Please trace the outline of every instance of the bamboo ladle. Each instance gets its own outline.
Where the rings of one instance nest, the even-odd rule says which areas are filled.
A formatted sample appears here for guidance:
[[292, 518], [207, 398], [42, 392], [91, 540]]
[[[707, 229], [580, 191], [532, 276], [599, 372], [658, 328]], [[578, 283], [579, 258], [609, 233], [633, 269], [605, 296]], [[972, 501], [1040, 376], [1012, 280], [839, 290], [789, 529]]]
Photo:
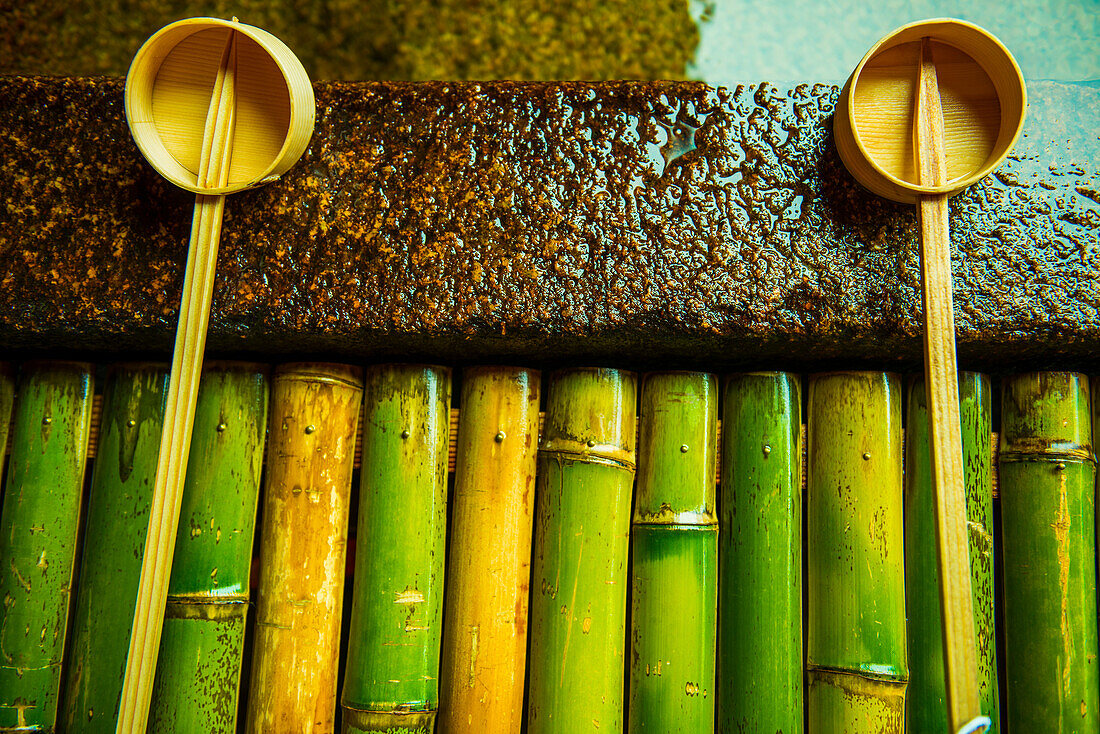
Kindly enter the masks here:
[[1027, 102], [1023, 78], [1011, 54], [989, 33], [964, 21], [940, 19], [909, 24], [887, 35], [868, 52], [846, 84], [837, 108], [835, 136], [841, 158], [854, 177], [869, 190], [896, 201], [918, 204], [922, 287], [925, 327], [925, 373], [930, 417], [944, 657], [949, 722], [953, 732], [984, 730], [989, 724], [980, 711], [969, 563], [954, 328], [948, 198], [982, 178], [1002, 162], [1020, 134]]
[[127, 75], [125, 97], [127, 119], [136, 144], [155, 169], [174, 184], [197, 194], [148, 528], [116, 733], [144, 734], [158, 653], [207, 329], [225, 195], [276, 179], [299, 159], [312, 135], [315, 113], [314, 96], [304, 69], [285, 44], [259, 28], [215, 18], [193, 18], [170, 24], [153, 35], [137, 53]]

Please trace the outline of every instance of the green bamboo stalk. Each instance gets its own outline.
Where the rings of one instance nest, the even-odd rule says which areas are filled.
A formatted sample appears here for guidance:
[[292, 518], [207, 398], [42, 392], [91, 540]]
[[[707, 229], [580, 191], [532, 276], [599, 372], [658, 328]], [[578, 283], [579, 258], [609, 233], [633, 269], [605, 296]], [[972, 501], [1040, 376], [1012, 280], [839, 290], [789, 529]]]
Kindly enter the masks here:
[[531, 631], [527, 720], [529, 734], [548, 732], [621, 731], [623, 724], [623, 700], [627, 562], [634, 460], [636, 377], [632, 373], [611, 369], [570, 369], [551, 374], [536, 483], [537, 504], [532, 565]]
[[[929, 420], [924, 381], [916, 378], [910, 385], [906, 436], [905, 521], [906, 603], [908, 614], [908, 647], [912, 660], [907, 697], [907, 718], [911, 732], [946, 732], [949, 728], [943, 660], [942, 627], [939, 594]], [[959, 386], [962, 445], [969, 534], [972, 591], [977, 649], [977, 669], [982, 713], [993, 718], [990, 734], [1000, 731], [994, 616], [993, 540], [990, 389], [988, 378], [973, 372], [959, 372]]]
[[194, 425], [157, 667], [149, 714], [148, 732], [196, 732], [229, 734], [236, 731], [239, 685], [249, 593], [250, 566], [265, 435], [268, 394], [268, 370], [264, 365], [208, 362], [204, 367], [198, 391]]
[[720, 517], [720, 604], [718, 704], [719, 732], [781, 732], [799, 734], [803, 731], [802, 614], [802, 503], [801, 388], [798, 376], [778, 371], [732, 375], [726, 382], [724, 396]]
[[366, 369], [360, 500], [357, 527], [355, 572], [347, 663], [342, 698], [345, 732], [431, 732], [437, 708], [445, 552], [447, 477], [451, 376], [449, 368], [417, 365], [383, 365]]
[[76, 556], [93, 396], [92, 365], [72, 362], [43, 362], [24, 364], [20, 376], [12, 448], [0, 522], [0, 600], [0, 731], [53, 732], [56, 724], [62, 664], [70, 607], [70, 592]]
[[637, 487], [632, 527], [631, 645], [628, 725], [631, 732], [711, 732], [715, 726], [715, 660], [717, 625], [718, 522], [715, 491], [717, 408], [717, 377], [705, 373], [671, 372], [647, 374], [643, 385], [640, 410]]
[[1088, 378], [1074, 373], [1045, 372], [1018, 375], [1003, 380], [1000, 479], [1003, 563], [1006, 726], [1011, 734], [1030, 732], [1100, 733], [1100, 679], [1098, 665], [1094, 492], [1095, 468], [1091, 443]]
[[114, 733], [135, 605], [164, 412], [168, 372], [166, 364], [130, 364], [112, 368], [106, 382], [100, 426], [99, 444], [90, 487], [84, 542], [62, 712], [63, 730], [75, 734], [83, 732]]
[[817, 375], [810, 379], [808, 409], [807, 557], [806, 712], [810, 732], [901, 734], [905, 729], [905, 690], [908, 677], [903, 562], [901, 390], [898, 376], [886, 373], [854, 372]]

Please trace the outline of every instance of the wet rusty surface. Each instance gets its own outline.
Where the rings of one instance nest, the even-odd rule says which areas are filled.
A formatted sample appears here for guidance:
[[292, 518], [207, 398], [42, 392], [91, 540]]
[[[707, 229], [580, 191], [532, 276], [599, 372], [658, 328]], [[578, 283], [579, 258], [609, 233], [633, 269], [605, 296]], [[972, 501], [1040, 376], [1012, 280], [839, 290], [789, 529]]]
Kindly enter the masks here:
[[[727, 90], [680, 82], [539, 83], [319, 83], [316, 135], [299, 165], [273, 185], [230, 197], [226, 209], [208, 346], [211, 353], [554, 362], [593, 360], [615, 364], [775, 365], [842, 361], [918, 363], [921, 355], [919, 278], [914, 211], [866, 193], [847, 175], [832, 145], [831, 122], [837, 87], [746, 85]], [[193, 199], [164, 181], [142, 160], [124, 125], [121, 78], [4, 78], [0, 88], [0, 348], [21, 353], [77, 349], [95, 353], [168, 352], [174, 334]], [[962, 364], [990, 369], [1027, 362], [1095, 365], [1100, 341], [1100, 90], [1092, 86], [1032, 82], [1029, 118], [1016, 152], [995, 174], [951, 201], [957, 324]]]

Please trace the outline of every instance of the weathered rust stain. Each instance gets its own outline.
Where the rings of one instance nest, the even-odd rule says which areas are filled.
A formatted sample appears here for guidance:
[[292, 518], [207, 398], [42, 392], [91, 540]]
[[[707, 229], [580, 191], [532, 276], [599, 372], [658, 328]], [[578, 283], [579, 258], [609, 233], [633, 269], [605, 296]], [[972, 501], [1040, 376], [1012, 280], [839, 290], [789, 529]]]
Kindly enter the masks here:
[[404, 590], [395, 594], [395, 604], [410, 605], [423, 603], [425, 599], [423, 592], [417, 589], [407, 586]]

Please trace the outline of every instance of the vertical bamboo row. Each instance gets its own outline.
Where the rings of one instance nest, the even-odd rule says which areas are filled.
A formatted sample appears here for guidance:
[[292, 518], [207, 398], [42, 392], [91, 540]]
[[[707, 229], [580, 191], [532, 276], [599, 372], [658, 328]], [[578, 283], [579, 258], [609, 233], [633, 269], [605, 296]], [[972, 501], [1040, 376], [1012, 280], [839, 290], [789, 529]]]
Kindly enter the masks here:
[[334, 725], [340, 624], [345, 572], [347, 527], [356, 433], [362, 398], [361, 369], [335, 364], [293, 363], [275, 368], [269, 414], [269, 436], [260, 546], [260, 573], [246, 730], [253, 733], [332, 732]]
[[417, 365], [382, 365], [368, 368], [365, 375], [365, 405], [362, 447], [360, 500], [357, 527], [355, 572], [348, 654], [342, 700], [344, 732], [432, 732], [438, 703], [439, 650], [441, 642], [451, 376], [449, 368]]
[[908, 677], [903, 562], [901, 389], [898, 376], [886, 373], [854, 372], [817, 375], [810, 379], [808, 409], [807, 558], [806, 711], [810, 732], [901, 734], [905, 729], [905, 691]]
[[527, 637], [527, 619], [540, 393], [540, 372], [508, 367], [481, 367], [464, 370], [456, 455], [456, 468], [445, 601], [445, 619], [440, 680], [440, 709], [436, 730], [442, 734], [476, 731], [482, 734], [518, 734], [522, 723]]
[[255, 520], [267, 422], [268, 370], [264, 365], [207, 362], [200, 381], [185, 484], [155, 681], [152, 689], [148, 732], [195, 732], [231, 734], [236, 731], [238, 691], [249, 597], [249, 580]]
[[1044, 372], [1016, 375], [1002, 381], [1002, 419], [1000, 465], [1004, 605], [1006, 726], [1009, 732], [1072, 732], [1079, 734], [1100, 732], [1100, 682], [1098, 659], [1095, 548], [1095, 468], [1091, 442], [1088, 379], [1076, 373]]
[[637, 387], [635, 374], [613, 369], [571, 369], [552, 373], [549, 382], [546, 416], [540, 450], [537, 479], [537, 502], [532, 567], [531, 631], [527, 720], [529, 734], [548, 732], [621, 731], [623, 724], [623, 695], [627, 565], [632, 485], [635, 461], [634, 440]]
[[[906, 607], [908, 612], [908, 646], [912, 660], [907, 697], [907, 722], [911, 731], [930, 732], [949, 730], [943, 659], [942, 629], [936, 549], [933, 486], [928, 408], [923, 380], [917, 379], [910, 385], [907, 422], [905, 516]], [[994, 723], [991, 732], [999, 732], [998, 691], [994, 615], [993, 541], [990, 390], [988, 378], [973, 372], [959, 372], [959, 389], [964, 475], [967, 504], [971, 579], [977, 652], [977, 675], [982, 713], [991, 717]]]
[[55, 731], [61, 681], [61, 669], [69, 617], [70, 592], [76, 555], [93, 395], [92, 365], [72, 362], [26, 363], [21, 370], [12, 449], [0, 523], [0, 600], [0, 731]]
[[641, 394], [636, 495], [632, 527], [631, 636], [628, 725], [631, 732], [709, 732], [714, 730], [718, 575], [718, 519], [715, 496], [717, 407], [718, 393], [716, 376], [704, 373], [672, 372], [646, 374]]
[[113, 367], [106, 380], [98, 446], [90, 490], [73, 631], [68, 657], [63, 713], [64, 731], [76, 734], [90, 732], [107, 734], [115, 731], [147, 527], [149, 509], [164, 416], [168, 371], [166, 364], [131, 364]]
[[724, 393], [722, 469], [720, 491], [720, 601], [718, 709], [719, 732], [755, 731], [800, 734], [803, 728], [802, 587], [802, 503], [801, 388], [798, 376], [779, 371], [733, 375], [727, 380]]

